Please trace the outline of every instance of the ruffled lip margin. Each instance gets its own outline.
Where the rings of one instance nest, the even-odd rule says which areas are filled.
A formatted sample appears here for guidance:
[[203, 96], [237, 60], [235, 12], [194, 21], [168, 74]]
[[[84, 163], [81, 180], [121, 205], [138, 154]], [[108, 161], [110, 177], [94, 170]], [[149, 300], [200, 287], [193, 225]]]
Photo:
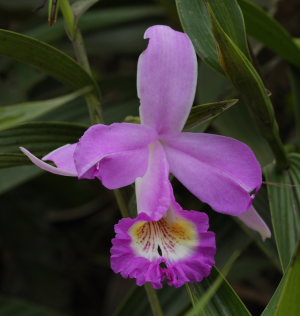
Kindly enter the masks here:
[[215, 233], [207, 231], [209, 226], [208, 221], [208, 216], [203, 213], [195, 211], [186, 211], [181, 209], [177, 203], [177, 211], [179, 215], [189, 221], [193, 222], [197, 229], [198, 236], [200, 241], [193, 254], [176, 262], [169, 262], [166, 258], [161, 257], [152, 261], [144, 257], [139, 257], [131, 246], [132, 238], [129, 232], [132, 225], [139, 221], [153, 221], [150, 217], [142, 212], [136, 219], [126, 218], [122, 219], [115, 225], [116, 237], [112, 240], [111, 257], [111, 265], [112, 269], [115, 273], [119, 273], [125, 278], [135, 278], [137, 285], [141, 286], [148, 282], [152, 284], [154, 288], [159, 289], [163, 288], [163, 281], [166, 280], [169, 286], [180, 287], [189, 282], [199, 282], [209, 275], [215, 262], [214, 257], [216, 252]]

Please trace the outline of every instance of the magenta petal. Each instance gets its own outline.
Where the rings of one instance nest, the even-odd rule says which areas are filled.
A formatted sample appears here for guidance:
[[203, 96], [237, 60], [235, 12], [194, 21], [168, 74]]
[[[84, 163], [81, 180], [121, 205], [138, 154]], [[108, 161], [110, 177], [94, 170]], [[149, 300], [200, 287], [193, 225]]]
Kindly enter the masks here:
[[267, 238], [271, 238], [271, 232], [268, 226], [257, 212], [254, 207], [251, 207], [251, 208], [237, 218], [240, 220], [247, 226], [252, 229], [256, 231], [260, 234], [263, 241]]
[[144, 175], [147, 167], [148, 153], [148, 145], [156, 139], [157, 135], [155, 131], [148, 127], [136, 124], [122, 123], [116, 123], [108, 126], [100, 124], [90, 127], [85, 133], [80, 140], [75, 151], [74, 156], [76, 168], [78, 172], [79, 178], [85, 178], [92, 179], [96, 177], [103, 181], [103, 184], [110, 188], [118, 188], [133, 183], [136, 178]]
[[137, 150], [133, 150], [119, 153], [109, 154], [102, 159], [99, 163], [98, 167], [99, 171], [95, 171], [95, 176], [101, 180], [103, 185], [109, 189], [114, 189], [129, 185], [135, 181], [137, 177], [144, 175], [147, 168], [149, 152], [148, 146]]
[[171, 172], [194, 194], [202, 201], [209, 204], [212, 208], [219, 212], [234, 215], [239, 215], [248, 210], [254, 197], [256, 191], [258, 191], [262, 182], [262, 175], [260, 166], [251, 149], [246, 145], [234, 139], [218, 135], [191, 133], [180, 133], [182, 134], [166, 137], [164, 137], [165, 149]]
[[148, 165], [145, 175], [141, 178], [136, 178], [136, 193], [138, 213], [145, 213], [153, 220], [159, 220], [164, 214], [170, 206], [170, 196], [169, 169], [163, 147], [158, 141], [150, 145]]
[[145, 33], [144, 38], [150, 40], [147, 48], [140, 56], [138, 63], [137, 84], [138, 94], [141, 103], [140, 112], [143, 124], [153, 127], [160, 134], [172, 131], [181, 131], [187, 118], [194, 99], [197, 77], [197, 61], [195, 52], [192, 43], [186, 34], [175, 31], [168, 26], [158, 25], [149, 28]]
[[184, 211], [177, 203], [173, 203], [166, 216], [159, 221], [153, 222], [147, 215], [142, 213], [135, 219], [124, 218], [115, 226], [116, 236], [112, 241], [113, 245], [111, 251], [111, 265], [114, 272], [119, 273], [125, 278], [135, 278], [139, 287], [149, 281], [156, 289], [162, 288], [162, 283], [166, 278], [170, 286], [180, 287], [187, 282], [198, 282], [209, 275], [214, 262], [214, 256], [216, 251], [215, 240], [215, 236], [213, 232], [208, 232], [208, 218], [206, 214], [194, 211]]
[[[69, 176], [77, 176], [77, 172], [76, 172], [73, 160], [73, 155], [76, 145], [75, 143], [71, 145], [66, 145], [59, 148], [52, 152], [46, 156], [42, 160], [38, 158], [31, 153], [26, 149], [20, 146], [20, 149], [35, 165], [44, 170], [58, 175]], [[53, 161], [58, 167], [55, 167], [43, 161], [43, 160], [49, 160]]]

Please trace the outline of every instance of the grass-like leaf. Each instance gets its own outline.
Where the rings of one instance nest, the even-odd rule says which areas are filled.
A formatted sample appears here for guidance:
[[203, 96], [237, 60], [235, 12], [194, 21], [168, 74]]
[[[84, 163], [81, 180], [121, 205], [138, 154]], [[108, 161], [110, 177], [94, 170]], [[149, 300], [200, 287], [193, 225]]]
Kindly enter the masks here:
[[214, 268], [211, 275], [202, 282], [200, 283], [192, 283], [188, 285], [189, 290], [190, 294], [193, 299], [194, 308], [184, 315], [189, 316], [195, 315], [200, 316], [230, 316], [235, 315], [252, 316], [248, 310], [239, 297], [224, 277], [218, 270]]
[[261, 316], [298, 316], [300, 308], [300, 303], [299, 299], [300, 293], [300, 289], [299, 285], [300, 281], [300, 242], [299, 240], [295, 251], [292, 259], [288, 268], [274, 294], [272, 298], [267, 306]]
[[0, 107], [0, 130], [4, 130], [26, 122], [30, 121], [39, 117], [67, 103], [77, 98], [90, 90], [91, 89], [82, 89], [70, 94], [55, 98], [41, 101], [35, 101], [14, 105], [4, 106]]
[[33, 152], [36, 156], [40, 157], [59, 147], [69, 143], [77, 142], [86, 129], [85, 126], [76, 124], [57, 122], [35, 122], [21, 125], [17, 127], [0, 132], [0, 168], [4, 168], [31, 164], [27, 157], [20, 152], [19, 147], [22, 146]]
[[225, 111], [238, 102], [238, 99], [233, 99], [229, 100], [225, 100], [217, 102], [203, 104], [196, 106], [193, 107], [188, 118], [184, 128], [186, 130], [190, 129], [194, 127], [211, 119], [216, 117]]
[[85, 87], [91, 86], [96, 95], [98, 91], [94, 81], [88, 73], [73, 59], [60, 50], [46, 43], [24, 35], [14, 32], [0, 29], [0, 55], [12, 58], [19, 61], [32, 66], [51, 76], [66, 85], [75, 90], [78, 90]]
[[300, 180], [300, 154], [293, 154], [289, 156], [290, 168], [287, 170], [279, 173], [274, 164], [267, 166], [264, 171], [268, 183], [267, 188], [268, 188], [269, 200], [273, 226], [274, 234], [279, 254], [281, 265], [285, 272], [293, 254], [300, 234], [300, 212], [299, 208], [300, 202], [300, 190], [299, 186]]
[[[190, 37], [198, 54], [202, 60], [211, 66], [220, 73], [224, 73], [219, 61], [218, 52], [212, 29], [212, 25], [206, 5], [204, 0], [191, 0], [187, 1], [183, 0], [176, 0], [176, 3], [180, 20], [184, 30]], [[211, 1], [212, 8], [225, 31], [246, 56], [250, 58], [247, 46], [245, 28], [242, 13], [236, 1]]]
[[244, 16], [247, 32], [248, 33], [271, 49], [279, 55], [284, 59], [297, 66], [300, 67], [300, 48], [296, 44], [291, 36], [273, 17], [268, 14], [253, 2], [248, 0], [238, 0], [240, 6], [242, 10]]

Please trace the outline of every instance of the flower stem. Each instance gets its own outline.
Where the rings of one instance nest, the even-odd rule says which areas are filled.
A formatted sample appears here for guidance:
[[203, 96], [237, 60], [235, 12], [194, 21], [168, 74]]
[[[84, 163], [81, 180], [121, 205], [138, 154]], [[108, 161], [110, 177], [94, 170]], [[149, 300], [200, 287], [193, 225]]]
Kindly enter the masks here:
[[124, 198], [122, 190], [118, 189], [116, 189], [113, 191], [119, 208], [122, 215], [122, 217], [130, 217], [130, 213], [126, 201], [125, 203], [125, 198]]
[[[70, 39], [72, 43], [75, 55], [78, 62], [86, 71], [92, 78], [92, 74], [84, 42], [81, 32], [77, 25], [75, 17], [71, 6], [68, 0], [60, 0], [59, 4], [63, 15], [66, 26], [66, 32]], [[87, 94], [85, 98], [88, 108], [90, 119], [92, 124], [104, 123], [101, 104], [101, 96], [98, 90], [99, 94], [94, 91]]]
[[150, 283], [146, 283], [144, 286], [145, 289], [147, 294], [148, 300], [150, 304], [153, 315], [154, 316], [163, 316], [163, 312], [158, 298], [157, 294], [155, 290]]

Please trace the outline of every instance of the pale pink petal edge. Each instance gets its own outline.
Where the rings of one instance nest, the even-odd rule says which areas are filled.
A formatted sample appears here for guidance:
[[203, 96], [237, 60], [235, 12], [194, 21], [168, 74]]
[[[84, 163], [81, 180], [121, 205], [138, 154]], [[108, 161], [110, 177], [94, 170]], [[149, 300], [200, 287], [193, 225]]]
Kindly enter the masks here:
[[[78, 175], [74, 172], [73, 172], [55, 167], [43, 161], [35, 156], [26, 149], [24, 147], [20, 147], [20, 149], [35, 165], [44, 170], [50, 172], [54, 174], [66, 176], [71, 176], [75, 177]], [[46, 158], [48, 156], [47, 154]]]

